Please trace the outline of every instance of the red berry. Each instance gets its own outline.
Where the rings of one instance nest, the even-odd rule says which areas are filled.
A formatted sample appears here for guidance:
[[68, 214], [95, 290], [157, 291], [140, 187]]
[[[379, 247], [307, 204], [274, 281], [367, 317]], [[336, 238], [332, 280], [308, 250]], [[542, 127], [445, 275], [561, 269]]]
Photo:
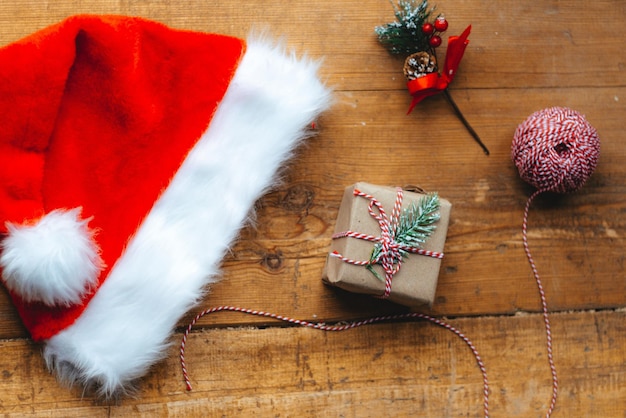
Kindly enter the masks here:
[[446, 31], [448, 27], [448, 23], [446, 19], [444, 17], [440, 16], [435, 21], [434, 26], [437, 31], [442, 32]]
[[431, 46], [436, 48], [437, 47], [441, 45], [442, 41], [441, 37], [437, 36], [439, 35], [434, 35], [429, 39], [429, 43]]
[[434, 28], [433, 24], [427, 22], [422, 25], [422, 29], [421, 27], [423, 33], [428, 36], [432, 35], [434, 32]]

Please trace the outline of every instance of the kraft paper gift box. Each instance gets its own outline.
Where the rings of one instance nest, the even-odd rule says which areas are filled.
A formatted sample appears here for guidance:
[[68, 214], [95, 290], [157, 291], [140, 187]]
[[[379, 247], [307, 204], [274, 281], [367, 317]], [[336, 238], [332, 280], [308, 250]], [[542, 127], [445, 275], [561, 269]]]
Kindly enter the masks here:
[[[377, 273], [376, 275], [365, 266], [352, 264], [345, 259], [361, 262], [369, 261], [376, 243], [351, 236], [343, 236], [348, 231], [355, 234], [382, 237], [381, 224], [370, 214], [369, 207], [372, 200], [355, 194], [355, 189], [374, 198], [381, 204], [386, 215], [391, 220], [398, 196], [398, 188], [371, 185], [367, 183], [357, 183], [346, 188], [341, 202], [332, 243], [322, 277], [325, 283], [356, 293], [368, 294], [380, 297], [385, 294], [385, 272], [379, 263], [371, 266]], [[451, 206], [449, 201], [439, 198], [439, 220], [434, 222], [435, 230], [419, 247], [425, 254], [410, 253], [403, 257], [400, 268], [392, 277], [391, 286], [387, 299], [394, 302], [411, 307], [433, 304], [449, 221]], [[418, 203], [428, 195], [420, 193], [402, 190], [401, 214], [414, 203]], [[378, 209], [374, 206], [374, 212], [378, 214]]]

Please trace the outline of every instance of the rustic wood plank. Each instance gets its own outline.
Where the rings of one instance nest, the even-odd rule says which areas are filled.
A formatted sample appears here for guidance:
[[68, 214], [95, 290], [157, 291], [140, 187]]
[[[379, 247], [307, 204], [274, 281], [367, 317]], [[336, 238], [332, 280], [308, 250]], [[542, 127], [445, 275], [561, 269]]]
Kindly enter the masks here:
[[[69, 1], [42, 2], [35, 0], [11, 0], [0, 4], [0, 18], [4, 23], [0, 29], [0, 40], [12, 41], [73, 14], [82, 13], [108, 13], [144, 16], [177, 27], [198, 30], [207, 30], [244, 37], [253, 28], [266, 28], [272, 33], [286, 36], [288, 44], [305, 50], [313, 57], [326, 56], [325, 72], [333, 84], [350, 91], [402, 88], [404, 82], [398, 71], [402, 64], [399, 60], [393, 59], [378, 45], [373, 31], [374, 27], [394, 20], [390, 2], [350, 0], [339, 2], [283, 2], [267, 7], [255, 0], [216, 3], [199, 0], [182, 2], [174, 1]], [[581, 86], [592, 87], [623, 85], [625, 64], [622, 43], [626, 30], [621, 23], [626, 13], [624, 3], [605, 0], [587, 4], [576, 0], [553, 2], [517, 2], [502, 9], [487, 1], [476, 0], [461, 3], [431, 2], [449, 17], [449, 34], [459, 33], [469, 24], [473, 24], [471, 42], [455, 83], [455, 87], [490, 88], [515, 88]]]
[[[6, 341], [0, 344], [1, 397], [0, 413], [22, 414], [35, 411], [43, 416], [143, 416], [368, 416], [375, 411], [393, 416], [482, 416], [482, 376], [468, 347], [452, 333], [429, 323], [418, 321], [373, 325], [337, 333], [290, 327], [207, 329], [192, 333], [187, 350], [187, 360], [194, 388], [193, 392], [185, 392], [176, 355], [177, 347], [172, 347], [168, 360], [158, 366], [140, 384], [141, 399], [125, 399], [110, 405], [94, 404], [88, 396], [81, 400], [77, 388], [69, 391], [54, 384], [54, 379], [40, 370], [43, 366], [37, 347], [24, 340]], [[623, 311], [565, 313], [552, 315], [556, 360], [561, 379], [561, 394], [556, 412], [557, 416], [621, 416], [626, 406], [625, 315]], [[540, 315], [454, 319], [449, 321], [472, 339], [484, 359], [491, 384], [490, 409], [493, 416], [539, 416], [545, 412], [550, 392], [550, 379], [544, 352], [545, 339]]]

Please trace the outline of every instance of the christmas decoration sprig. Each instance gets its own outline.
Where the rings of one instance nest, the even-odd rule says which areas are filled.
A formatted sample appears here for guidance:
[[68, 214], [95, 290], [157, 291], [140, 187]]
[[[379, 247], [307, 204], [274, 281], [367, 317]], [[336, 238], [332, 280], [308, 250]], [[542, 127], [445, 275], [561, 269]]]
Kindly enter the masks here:
[[408, 87], [413, 98], [408, 114], [423, 98], [442, 92], [465, 127], [487, 155], [489, 155], [488, 149], [466, 119], [450, 95], [448, 88], [453, 79], [466, 47], [469, 42], [468, 38], [471, 25], [459, 36], [450, 36], [443, 69], [440, 74], [436, 53], [436, 49], [442, 44], [441, 34], [447, 30], [448, 22], [442, 14], [437, 15], [434, 21], [430, 21], [436, 7], [429, 7], [427, 0], [398, 0], [397, 4], [390, 0], [395, 12], [396, 21], [375, 27], [375, 31], [379, 41], [390, 53], [408, 55], [405, 60], [403, 71], [408, 81]]
[[[439, 198], [437, 193], [429, 193], [418, 201], [420, 202], [414, 202], [400, 214], [397, 227], [394, 233], [394, 241], [402, 246], [414, 248], [420, 248], [423, 243], [429, 238], [436, 228], [435, 224], [440, 218], [439, 210], [440, 206]], [[373, 265], [379, 263], [383, 251], [381, 243], [376, 243], [372, 251], [370, 258], [370, 263], [367, 267], [376, 277], [382, 281], [386, 280], [374, 270]], [[400, 257], [404, 258], [410, 253], [400, 247], [399, 252]], [[401, 260], [393, 259], [394, 264]]]

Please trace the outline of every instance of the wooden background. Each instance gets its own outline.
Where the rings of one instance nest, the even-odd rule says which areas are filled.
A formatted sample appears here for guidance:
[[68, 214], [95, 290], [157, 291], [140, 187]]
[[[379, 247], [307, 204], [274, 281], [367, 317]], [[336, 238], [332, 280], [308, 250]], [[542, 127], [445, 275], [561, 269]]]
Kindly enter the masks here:
[[529, 240], [545, 285], [552, 320], [555, 360], [561, 382], [555, 417], [626, 417], [626, 292], [624, 242], [626, 235], [626, 148], [624, 139], [626, 108], [626, 1], [526, 0], [511, 2], [480, 0], [439, 1], [437, 5], [450, 22], [448, 34], [457, 34], [472, 23], [471, 41], [450, 92], [492, 153], [488, 158], [472, 140], [441, 95], [426, 100], [409, 116], [405, 115], [410, 99], [405, 89], [400, 60], [389, 56], [373, 35], [374, 26], [394, 20], [391, 4], [384, 0], [277, 0], [271, 1], [135, 0], [3, 0], [0, 4], [0, 43], [6, 44], [75, 13], [109, 13], [144, 16], [175, 27], [245, 36], [251, 28], [266, 28], [296, 50], [324, 60], [321, 77], [335, 90], [335, 106], [318, 121], [319, 135], [308, 142], [284, 170], [283, 183], [257, 203], [257, 227], [246, 227], [223, 266], [223, 279], [197, 309], [182, 320], [169, 356], [139, 382], [137, 396], [104, 403], [77, 389], [61, 387], [45, 369], [38, 346], [31, 343], [3, 289], [0, 293], [0, 414], [51, 416], [269, 416], [378, 417], [382, 416], [473, 417], [482, 415], [482, 377], [472, 354], [457, 336], [433, 324], [418, 321], [373, 325], [340, 333], [327, 333], [234, 313], [222, 313], [204, 318], [190, 337], [187, 354], [194, 391], [186, 393], [176, 355], [182, 329], [201, 308], [224, 304], [264, 310], [314, 321], [334, 322], [404, 311], [402, 307], [325, 287], [320, 279], [343, 188], [359, 180], [384, 185], [416, 185], [439, 193], [454, 204], [435, 305], [423, 312], [447, 319], [473, 341], [483, 357], [490, 378], [490, 410], [493, 417], [536, 417], [544, 415], [550, 399], [550, 380], [538, 292], [521, 245], [522, 208], [532, 189], [520, 180], [509, 156], [514, 129], [532, 112], [548, 106], [567, 106], [584, 113], [599, 132], [603, 146], [597, 171], [581, 191], [566, 196], [541, 196], [531, 208]]

